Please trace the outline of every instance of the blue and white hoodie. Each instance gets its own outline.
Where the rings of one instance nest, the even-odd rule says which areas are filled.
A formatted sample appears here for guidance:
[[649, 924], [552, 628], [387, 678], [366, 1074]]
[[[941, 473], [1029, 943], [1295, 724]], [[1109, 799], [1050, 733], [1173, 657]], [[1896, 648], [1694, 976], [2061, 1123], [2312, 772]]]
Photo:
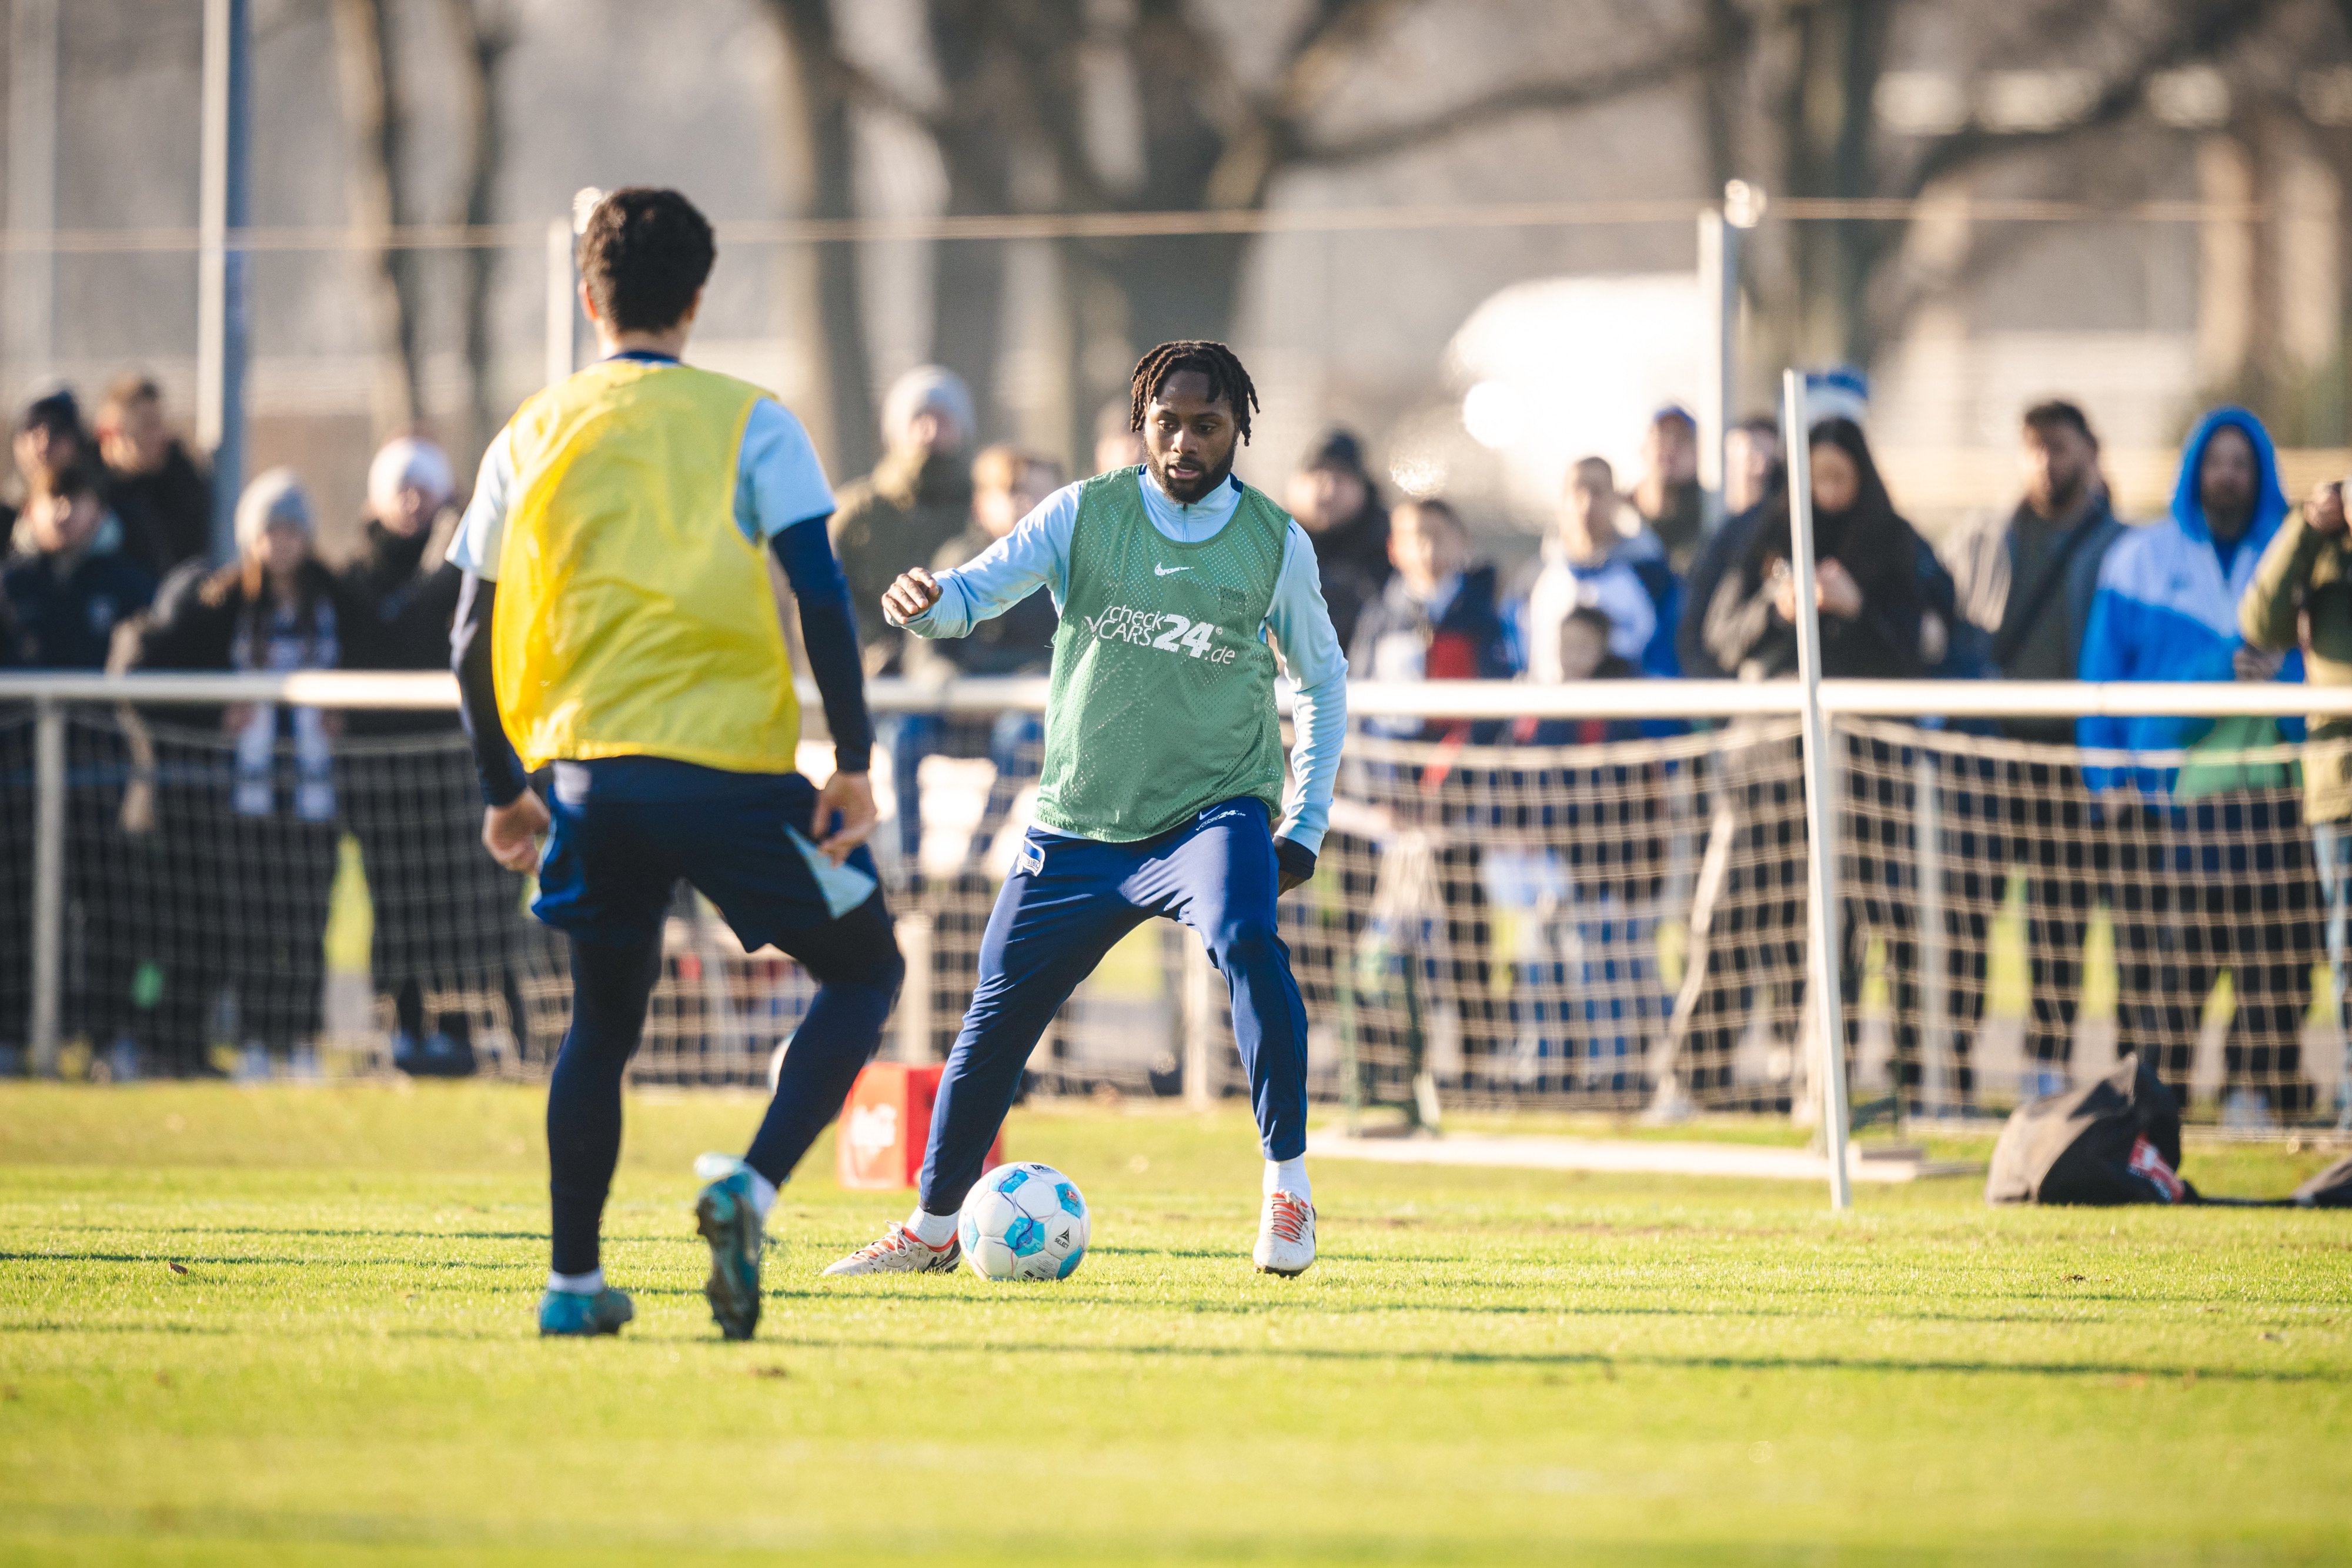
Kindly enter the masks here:
[[[2078, 675], [2084, 681], [2231, 681], [2233, 654], [2241, 644], [2237, 606], [2252, 580], [2257, 562], [2288, 509], [2271, 439], [2256, 417], [2242, 408], [2223, 407], [2205, 415], [2185, 445], [2168, 518], [2125, 530], [2102, 564], [2080, 654]], [[2218, 429], [2238, 428], [2252, 444], [2260, 472], [2252, 523], [2225, 570], [2202, 512], [2200, 478], [2205, 449]], [[2157, 750], [2188, 747], [2212, 727], [2213, 720], [2202, 717], [2084, 716], [2077, 719], [2077, 741], [2082, 747]], [[2300, 653], [2291, 654], [2279, 679], [2301, 681]]]

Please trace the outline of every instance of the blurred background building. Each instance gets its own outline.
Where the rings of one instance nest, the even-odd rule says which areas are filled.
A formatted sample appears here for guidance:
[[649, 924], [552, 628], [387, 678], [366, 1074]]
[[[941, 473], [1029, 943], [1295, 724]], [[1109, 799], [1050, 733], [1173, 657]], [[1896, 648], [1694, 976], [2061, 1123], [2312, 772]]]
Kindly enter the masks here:
[[[1701, 393], [1695, 214], [1738, 179], [1769, 197], [1741, 251], [1738, 413], [1762, 409], [1781, 364], [1853, 362], [1873, 377], [1872, 423], [1900, 505], [1927, 527], [2013, 494], [2016, 413], [2035, 396], [2071, 395], [2092, 412], [2125, 507], [2146, 510], [2168, 483], [2172, 446], [2200, 404], [2239, 397], [2323, 469], [2347, 443], [2344, 183], [2352, 167], [2352, 6], [2342, 0], [1686, 0], [1567, 5], [1552, 0], [254, 0], [251, 469], [294, 462], [325, 497], [358, 497], [367, 455], [386, 434], [425, 428], [465, 466], [543, 371], [547, 230], [584, 186], [677, 183], [721, 225], [721, 253], [694, 357], [770, 385], [806, 417], [837, 476], [872, 464], [879, 389], [925, 360], [958, 369], [978, 392], [984, 439], [1018, 439], [1087, 469], [1096, 423], [1141, 348], [1172, 336], [1228, 337], [1255, 371], [1266, 408], [1243, 472], [1274, 488], [1332, 423], [1358, 428], [1393, 486], [1444, 489], [1498, 546], [1542, 527], [1567, 461], [1592, 450], [1630, 464], [1652, 411]], [[0, 389], [14, 403], [58, 378], [92, 393], [126, 367], [154, 371], [178, 411], [194, 406], [201, 6], [184, 0], [5, 0], [5, 274]], [[1202, 213], [1223, 232], [943, 238], [937, 218]]]

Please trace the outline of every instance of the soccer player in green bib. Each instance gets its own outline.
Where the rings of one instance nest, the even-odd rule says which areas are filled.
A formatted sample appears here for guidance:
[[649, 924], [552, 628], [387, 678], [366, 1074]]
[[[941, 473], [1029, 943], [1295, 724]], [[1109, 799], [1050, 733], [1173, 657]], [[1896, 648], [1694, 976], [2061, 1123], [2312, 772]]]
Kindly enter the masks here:
[[[621, 1142], [622, 1081], [662, 967], [662, 928], [680, 879], [709, 897], [750, 952], [772, 944], [798, 959], [819, 988], [783, 1058], [773, 1099], [744, 1156], [704, 1155], [696, 1215], [713, 1258], [706, 1295], [726, 1338], [749, 1339], [759, 1322], [764, 1224], [780, 1186], [840, 1106], [876, 1045], [905, 971], [865, 839], [877, 818], [866, 774], [871, 736], [847, 587], [826, 535], [835, 500], [806, 434], [789, 413], [754, 386], [679, 362], [716, 254], [709, 225], [678, 192], [632, 187], [598, 203], [578, 244], [583, 294], [604, 358], [529, 400], [490, 444], [449, 556], [465, 572], [452, 643], [462, 707], [486, 800], [484, 845], [503, 865], [539, 872], [535, 914], [570, 937], [574, 1007], [550, 1082], [547, 1113], [553, 1247], [538, 1322], [542, 1335], [610, 1334], [632, 1317], [629, 1299], [604, 1279], [599, 1224]], [[795, 770], [800, 718], [770, 561], [792, 586], [837, 768], [821, 790]], [[553, 790], [543, 805], [525, 771], [551, 768]]]
[[[1045, 586], [1059, 610], [1036, 814], [982, 939], [978, 982], [936, 1101], [917, 1208], [827, 1273], [952, 1270], [961, 1254], [956, 1218], [1048, 1019], [1117, 941], [1144, 920], [1163, 915], [1192, 928], [1230, 985], [1234, 1036], [1249, 1078], [1265, 1162], [1255, 1266], [1286, 1277], [1305, 1271], [1315, 1257], [1315, 1212], [1305, 1166], [1307, 1017], [1276, 925], [1276, 897], [1310, 879], [1328, 816], [1346, 722], [1346, 665], [1321, 595], [1311, 540], [1279, 507], [1230, 473], [1256, 402], [1250, 377], [1224, 344], [1179, 340], [1145, 355], [1132, 378], [1130, 422], [1143, 435], [1148, 461], [1060, 490], [968, 566], [934, 576], [918, 568], [898, 577], [881, 601], [889, 621], [921, 637], [959, 637]], [[1289, 805], [1276, 707], [1276, 647], [1298, 687]]]

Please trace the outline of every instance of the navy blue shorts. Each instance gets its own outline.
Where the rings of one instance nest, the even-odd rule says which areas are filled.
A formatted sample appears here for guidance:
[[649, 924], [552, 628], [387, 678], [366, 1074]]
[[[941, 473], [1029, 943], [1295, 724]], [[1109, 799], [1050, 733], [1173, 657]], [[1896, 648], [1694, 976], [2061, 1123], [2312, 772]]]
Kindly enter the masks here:
[[774, 944], [789, 947], [785, 936], [824, 925], [878, 897], [878, 874], [867, 848], [861, 845], [842, 867], [833, 867], [813, 846], [816, 789], [803, 775], [731, 772], [666, 758], [630, 757], [556, 765], [550, 834], [539, 871], [540, 893], [532, 910], [543, 922], [583, 940], [611, 946], [642, 946], [657, 938], [677, 880], [688, 881], [715, 904], [749, 952]]

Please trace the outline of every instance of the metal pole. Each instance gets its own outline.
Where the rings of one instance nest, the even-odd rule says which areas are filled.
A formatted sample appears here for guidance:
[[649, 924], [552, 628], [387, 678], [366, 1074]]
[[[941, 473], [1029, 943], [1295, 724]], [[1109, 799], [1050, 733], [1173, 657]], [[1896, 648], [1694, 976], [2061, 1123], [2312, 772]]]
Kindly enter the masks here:
[[1957, 1077], [1948, 1009], [1947, 918], [1943, 881], [1944, 846], [1940, 810], [1939, 771], [1933, 753], [1923, 746], [1916, 753], [1914, 769], [1916, 854], [1915, 859], [1922, 1022], [1921, 1038], [1922, 1070], [1921, 1099], [1928, 1115], [1948, 1115], [1957, 1111]]
[[225, 561], [235, 555], [234, 516], [246, 466], [245, 382], [249, 349], [247, 254], [231, 237], [249, 223], [250, 42], [248, 0], [205, 0], [199, 253], [197, 438], [212, 455], [214, 489], [211, 538], [214, 559]]
[[35, 854], [32, 909], [32, 992], [28, 1033], [35, 1075], [51, 1079], [58, 1074], [65, 878], [65, 736], [63, 706], [50, 698], [37, 703], [35, 731]]
[[1784, 416], [1802, 696], [1801, 725], [1808, 840], [1810, 979], [1820, 1030], [1818, 1061], [1833, 1209], [1847, 1210], [1852, 1203], [1847, 1158], [1849, 1124], [1837, 948], [1834, 942], [1838, 828], [1826, 719], [1821, 700], [1822, 642], [1814, 584], [1816, 573], [1806, 395], [1803, 373], [1792, 369], [1783, 375]]
[[1727, 438], [1730, 422], [1734, 380], [1733, 339], [1737, 322], [1735, 234], [1719, 207], [1702, 211], [1697, 219], [1699, 289], [1706, 323], [1698, 409], [1698, 478], [1704, 500], [1703, 528], [1711, 534], [1724, 520], [1727, 471]]
[[574, 232], [571, 218], [551, 219], [546, 235], [547, 287], [545, 304], [545, 384], [551, 386], [569, 377], [574, 371], [575, 289]]
[[14, 375], [7, 395], [16, 397], [16, 388], [45, 381], [55, 368], [54, 309], [55, 255], [48, 247], [54, 235], [57, 162], [59, 0], [13, 0], [8, 17], [8, 81], [5, 221], [12, 236], [29, 246], [8, 256], [5, 347]]

